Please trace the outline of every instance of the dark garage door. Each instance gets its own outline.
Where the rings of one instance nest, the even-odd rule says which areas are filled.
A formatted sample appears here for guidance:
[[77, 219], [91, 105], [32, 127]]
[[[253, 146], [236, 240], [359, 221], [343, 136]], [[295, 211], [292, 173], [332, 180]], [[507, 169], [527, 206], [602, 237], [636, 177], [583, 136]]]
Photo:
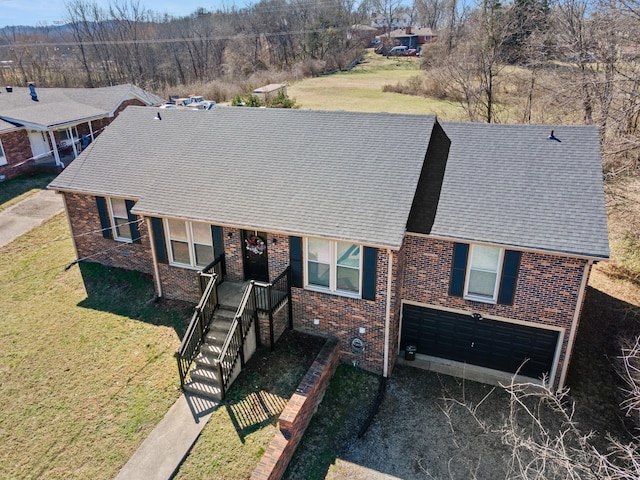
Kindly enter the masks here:
[[477, 319], [469, 315], [404, 304], [403, 310], [401, 350], [409, 343], [417, 345], [417, 353], [458, 361], [511, 373], [515, 373], [525, 359], [529, 360], [521, 367], [520, 374], [532, 378], [540, 378], [544, 373], [550, 373], [558, 338], [560, 332], [481, 318]]

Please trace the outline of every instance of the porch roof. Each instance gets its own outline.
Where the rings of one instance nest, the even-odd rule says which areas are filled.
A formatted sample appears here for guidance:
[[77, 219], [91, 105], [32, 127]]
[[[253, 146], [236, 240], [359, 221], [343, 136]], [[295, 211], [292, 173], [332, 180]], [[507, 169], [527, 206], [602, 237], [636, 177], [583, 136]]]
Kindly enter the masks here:
[[130, 84], [109, 87], [93, 88], [42, 88], [36, 87], [37, 101], [32, 100], [29, 88], [25, 87], [13, 87], [12, 92], [1, 92], [0, 97], [0, 120], [5, 120], [35, 128], [47, 129], [55, 126], [84, 121], [88, 119], [105, 117], [113, 113], [123, 101], [129, 98], [137, 98], [149, 105], [157, 105], [163, 102], [163, 99]]
[[433, 128], [436, 123], [435, 116], [221, 107], [208, 111], [158, 110], [129, 107], [112, 123], [108, 129], [52, 182], [50, 188], [137, 199], [133, 213], [199, 220], [221, 225], [339, 239], [394, 248], [400, 247]]

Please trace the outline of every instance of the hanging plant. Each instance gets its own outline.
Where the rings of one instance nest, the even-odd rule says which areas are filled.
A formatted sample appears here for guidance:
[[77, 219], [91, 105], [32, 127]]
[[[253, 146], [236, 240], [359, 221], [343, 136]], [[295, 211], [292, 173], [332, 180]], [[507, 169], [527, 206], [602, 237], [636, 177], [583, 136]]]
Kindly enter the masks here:
[[262, 255], [265, 249], [266, 249], [266, 245], [264, 241], [258, 236], [254, 236], [247, 239], [245, 239], [245, 249], [256, 255]]

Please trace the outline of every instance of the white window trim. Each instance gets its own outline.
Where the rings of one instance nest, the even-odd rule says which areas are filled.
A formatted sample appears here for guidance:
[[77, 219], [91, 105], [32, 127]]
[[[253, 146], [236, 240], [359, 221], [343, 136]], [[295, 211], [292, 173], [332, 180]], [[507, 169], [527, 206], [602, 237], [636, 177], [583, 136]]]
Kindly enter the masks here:
[[[115, 216], [112, 204], [112, 197], [108, 197], [107, 201], [109, 216], [109, 220], [111, 227], [113, 240], [114, 239], [121, 242], [128, 243], [133, 243], [133, 233], [131, 237], [124, 237], [118, 235], [118, 230], [116, 225]], [[113, 197], [113, 199], [121, 200], [125, 202], [125, 208], [126, 206], [126, 199], [117, 197]], [[127, 217], [127, 222], [129, 222], [128, 215]]]
[[[363, 268], [364, 247], [360, 244], [352, 242], [343, 242], [319, 238], [319, 240], [328, 241], [330, 246], [330, 276], [329, 287], [325, 287], [309, 283], [308, 276], [308, 265], [309, 261], [308, 256], [308, 242], [311, 237], [305, 237], [304, 246], [304, 263], [303, 267], [304, 273], [304, 286], [307, 290], [333, 294], [346, 297], [360, 299], [362, 298]], [[360, 246], [359, 264], [358, 267], [359, 273], [358, 292], [343, 290], [337, 288], [337, 243], [348, 243]]]
[[[174, 262], [174, 256], [169, 223], [169, 218], [164, 218], [164, 227], [166, 240], [169, 256], [169, 264], [173, 266], [197, 270], [201, 270], [203, 267], [196, 264], [196, 257], [195, 246], [193, 230], [193, 222], [185, 220], [174, 218], [171, 220], [181, 221], [187, 225], [186, 234], [187, 232], [187, 238], [186, 242], [189, 250], [190, 263]], [[211, 235], [211, 245], [212, 251], [214, 251], [213, 235]], [[195, 222], [206, 224], [210, 227], [212, 226], [206, 222]], [[205, 244], [197, 243], [201, 246]]]
[[0, 139], [0, 166], [5, 165], [8, 163], [6, 156], [6, 155], [3, 148], [2, 142]]
[[485, 247], [496, 248], [499, 250], [499, 255], [496, 276], [496, 280], [492, 297], [474, 294], [469, 294], [468, 292], [472, 261], [475, 244], [470, 244], [465, 275], [464, 295], [464, 299], [483, 303], [496, 304], [497, 302], [499, 290], [502, 278], [502, 271], [505, 253], [505, 249], [493, 246], [485, 245], [480, 245]]

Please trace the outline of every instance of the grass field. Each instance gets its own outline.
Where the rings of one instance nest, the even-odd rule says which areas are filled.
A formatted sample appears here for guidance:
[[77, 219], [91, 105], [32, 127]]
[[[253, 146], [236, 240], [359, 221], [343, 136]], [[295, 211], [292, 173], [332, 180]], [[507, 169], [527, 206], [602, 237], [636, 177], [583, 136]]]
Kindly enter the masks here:
[[288, 96], [296, 100], [296, 104], [303, 108], [318, 110], [334, 110], [422, 114], [436, 114], [439, 118], [450, 121], [464, 120], [464, 113], [461, 108], [451, 103], [427, 98], [387, 92], [383, 92], [383, 85], [403, 82], [421, 73], [419, 69], [419, 57], [393, 57], [387, 58], [369, 51], [365, 56], [363, 62], [350, 71], [312, 78], [292, 83], [287, 90]]
[[41, 174], [30, 176], [24, 176], [17, 179], [8, 180], [0, 183], [0, 211], [1, 211], [17, 203], [27, 197], [46, 187], [56, 175]]

